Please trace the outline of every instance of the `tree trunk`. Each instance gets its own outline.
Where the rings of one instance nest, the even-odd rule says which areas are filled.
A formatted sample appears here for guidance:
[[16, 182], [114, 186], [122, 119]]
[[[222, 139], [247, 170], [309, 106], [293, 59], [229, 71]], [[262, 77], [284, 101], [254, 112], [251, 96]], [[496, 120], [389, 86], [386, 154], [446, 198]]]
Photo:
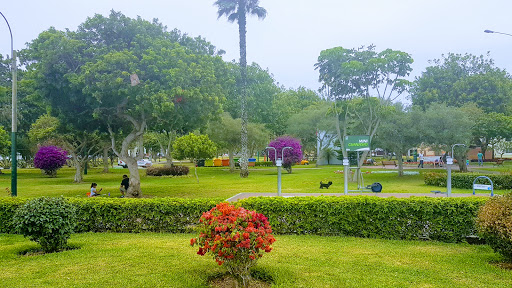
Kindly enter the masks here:
[[134, 158], [131, 157], [122, 159], [127, 165], [130, 173], [129, 180], [129, 187], [126, 193], [126, 197], [133, 198], [137, 198], [141, 197], [140, 177], [139, 170], [137, 164], [137, 160]]
[[246, 5], [245, 1], [241, 1], [238, 6], [238, 15], [239, 33], [240, 61], [241, 83], [240, 82], [241, 102], [241, 147], [240, 170], [240, 177], [245, 178], [249, 177], [248, 162], [248, 131], [247, 127], [248, 123], [247, 98], [246, 88], [247, 78], [246, 42]]
[[398, 176], [400, 177], [404, 175], [403, 170], [403, 162], [402, 153], [403, 152], [399, 151], [395, 153], [397, 154], [398, 167]]
[[108, 146], [104, 146], [103, 149], [103, 168], [103, 173], [108, 173], [109, 171], [109, 161], [108, 152], [110, 149], [110, 147]]
[[199, 181], [197, 171], [198, 161], [195, 159], [193, 160], [195, 173], [197, 183], [199, 183]]
[[228, 150], [229, 159], [230, 171], [232, 174], [235, 170], [234, 155], [234, 154], [232, 150]]

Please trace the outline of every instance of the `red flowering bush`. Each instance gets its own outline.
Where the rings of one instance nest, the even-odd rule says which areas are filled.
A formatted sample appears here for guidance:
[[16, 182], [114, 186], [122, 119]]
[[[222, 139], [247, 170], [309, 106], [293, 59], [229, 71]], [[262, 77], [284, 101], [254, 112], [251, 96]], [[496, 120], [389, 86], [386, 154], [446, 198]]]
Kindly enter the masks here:
[[265, 216], [254, 211], [247, 210], [242, 207], [236, 207], [228, 203], [220, 203], [209, 211], [204, 213], [200, 219], [199, 230], [200, 234], [199, 237], [191, 239], [190, 244], [199, 246], [199, 250], [197, 254], [202, 256], [206, 254], [212, 255], [216, 262], [220, 265], [225, 265], [229, 271], [243, 287], [247, 287], [250, 276], [250, 269], [263, 254], [263, 252], [270, 252], [272, 249], [271, 245], [275, 242], [269, 222]]
[[66, 164], [67, 158], [67, 151], [61, 149], [61, 148], [54, 146], [42, 146], [35, 155], [34, 160], [34, 167], [44, 170], [45, 174], [51, 177], [56, 177], [56, 171]]

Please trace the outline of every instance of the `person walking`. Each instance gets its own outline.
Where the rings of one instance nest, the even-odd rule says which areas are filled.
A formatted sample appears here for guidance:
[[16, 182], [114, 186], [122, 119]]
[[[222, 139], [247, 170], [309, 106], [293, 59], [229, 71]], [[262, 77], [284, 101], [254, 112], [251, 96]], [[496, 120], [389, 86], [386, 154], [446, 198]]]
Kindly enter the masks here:
[[481, 151], [477, 154], [478, 160], [478, 166], [483, 166], [483, 153]]
[[123, 178], [120, 186], [121, 198], [124, 198], [126, 192], [129, 186], [129, 179], [127, 175], [124, 175], [122, 176]]
[[421, 168], [423, 168], [424, 158], [424, 156], [422, 152], [421, 152], [418, 154], [419, 160], [418, 168], [420, 168], [421, 165]]

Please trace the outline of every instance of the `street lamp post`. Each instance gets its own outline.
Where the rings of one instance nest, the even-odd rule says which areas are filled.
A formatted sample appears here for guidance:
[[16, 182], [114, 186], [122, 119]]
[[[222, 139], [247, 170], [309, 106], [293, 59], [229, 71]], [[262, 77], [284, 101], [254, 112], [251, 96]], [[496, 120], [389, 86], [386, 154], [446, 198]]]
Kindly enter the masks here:
[[278, 194], [279, 198], [282, 194], [281, 191], [281, 172], [282, 162], [284, 159], [284, 151], [287, 149], [294, 149], [291, 147], [286, 146], [288, 147], [282, 147], [281, 156], [283, 158], [278, 158], [278, 156], [277, 151], [275, 147], [266, 147], [266, 149], [273, 149], [275, 153], [275, 157], [276, 165], [278, 168], [278, 177], [277, 182], [278, 190]]
[[11, 41], [11, 58], [12, 62], [11, 66], [12, 78], [12, 122], [11, 145], [11, 158], [12, 162], [11, 167], [11, 196], [17, 196], [17, 161], [16, 140], [17, 126], [17, 71], [16, 56], [13, 47], [13, 38], [11, 29], [9, 23], [4, 15], [0, 11], [0, 14], [6, 22], [10, 33]]
[[512, 34], [511, 34], [500, 32], [489, 30], [484, 30], [485, 33], [490, 33], [501, 34], [509, 36], [512, 36]]
[[447, 171], [447, 196], [450, 197], [451, 195], [451, 165], [453, 164], [454, 152], [454, 147], [457, 146], [467, 146], [464, 144], [456, 144], [452, 145], [452, 151], [451, 157], [447, 157], [447, 161], [446, 165]]

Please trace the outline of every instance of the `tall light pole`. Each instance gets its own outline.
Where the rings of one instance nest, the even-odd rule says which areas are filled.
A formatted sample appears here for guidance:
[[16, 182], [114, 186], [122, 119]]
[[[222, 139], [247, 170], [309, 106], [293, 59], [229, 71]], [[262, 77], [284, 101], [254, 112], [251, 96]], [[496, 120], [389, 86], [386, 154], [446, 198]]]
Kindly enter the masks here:
[[451, 157], [447, 157], [446, 170], [447, 168], [447, 196], [450, 197], [451, 195], [451, 172], [451, 165], [453, 164], [454, 152], [454, 147], [457, 146], [467, 146], [464, 144], [453, 144], [451, 153], [452, 151]]
[[512, 36], [512, 34], [505, 33], [489, 30], [484, 30], [485, 33], [492, 33], [501, 34], [505, 35]]
[[16, 144], [17, 122], [17, 76], [16, 72], [17, 67], [16, 60], [16, 56], [13, 47], [13, 38], [11, 28], [5, 16], [0, 11], [0, 14], [6, 22], [10, 33], [11, 41], [11, 58], [12, 62], [11, 66], [12, 78], [12, 122], [11, 145], [11, 158], [12, 162], [11, 169], [11, 196], [17, 196], [17, 157]]

